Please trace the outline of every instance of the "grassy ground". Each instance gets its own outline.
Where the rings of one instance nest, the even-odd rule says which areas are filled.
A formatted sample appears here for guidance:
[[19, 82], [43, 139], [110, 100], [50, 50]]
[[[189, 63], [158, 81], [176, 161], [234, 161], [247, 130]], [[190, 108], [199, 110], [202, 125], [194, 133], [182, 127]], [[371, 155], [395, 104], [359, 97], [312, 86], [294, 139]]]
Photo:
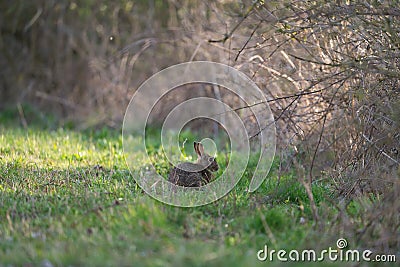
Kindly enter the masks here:
[[[187, 266], [268, 266], [271, 262], [258, 262], [256, 254], [266, 243], [270, 249], [318, 248], [328, 245], [335, 247], [335, 240], [313, 228], [310, 207], [304, 190], [293, 175], [287, 175], [279, 180], [273, 171], [257, 192], [249, 194], [245, 190], [249, 177], [245, 176], [237, 187], [223, 199], [206, 206], [195, 208], [176, 208], [157, 202], [142, 192], [135, 183], [124, 162], [120, 133], [111, 131], [77, 132], [59, 129], [43, 131], [37, 128], [0, 127], [0, 266]], [[324, 199], [331, 194], [329, 186], [315, 182], [313, 189], [319, 208], [329, 213], [329, 203]], [[271, 265], [280, 265], [276, 260]]]

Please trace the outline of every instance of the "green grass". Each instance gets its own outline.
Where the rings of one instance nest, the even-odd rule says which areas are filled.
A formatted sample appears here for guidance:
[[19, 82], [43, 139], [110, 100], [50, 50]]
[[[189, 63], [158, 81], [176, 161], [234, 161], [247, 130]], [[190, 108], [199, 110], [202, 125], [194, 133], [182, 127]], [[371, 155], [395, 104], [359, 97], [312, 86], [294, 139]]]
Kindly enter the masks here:
[[[120, 134], [109, 130], [78, 132], [60, 129], [44, 131], [32, 128], [26, 130], [16, 127], [0, 128], [0, 266], [19, 266], [44, 265], [50, 263], [54, 266], [267, 266], [269, 262], [259, 262], [256, 257], [257, 251], [266, 245], [273, 249], [318, 248], [327, 241], [313, 228], [311, 211], [304, 188], [298, 183], [294, 173], [278, 179], [273, 171], [258, 191], [251, 194], [245, 191], [251, 171], [247, 171], [239, 185], [223, 198], [209, 205], [195, 208], [180, 208], [169, 206], [152, 199], [137, 186], [125, 165]], [[318, 205], [326, 210], [325, 197], [330, 194], [329, 186], [319, 183], [312, 187]], [[138, 161], [138, 165], [146, 163]], [[279, 265], [279, 261], [272, 264]]]

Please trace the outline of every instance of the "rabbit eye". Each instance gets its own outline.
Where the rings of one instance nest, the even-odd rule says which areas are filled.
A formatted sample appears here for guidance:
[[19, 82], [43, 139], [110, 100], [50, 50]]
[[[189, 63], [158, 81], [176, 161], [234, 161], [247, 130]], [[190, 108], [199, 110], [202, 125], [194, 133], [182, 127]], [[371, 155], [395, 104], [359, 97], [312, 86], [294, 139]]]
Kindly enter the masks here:
[[208, 160], [211, 164], [215, 159], [211, 157], [211, 158], [208, 159]]

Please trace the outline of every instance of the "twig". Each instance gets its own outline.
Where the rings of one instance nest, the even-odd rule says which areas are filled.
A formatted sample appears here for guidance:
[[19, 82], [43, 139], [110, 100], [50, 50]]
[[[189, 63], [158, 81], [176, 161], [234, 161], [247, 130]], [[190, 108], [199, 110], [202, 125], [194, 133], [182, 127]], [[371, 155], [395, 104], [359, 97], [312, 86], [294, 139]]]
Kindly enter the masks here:
[[312, 173], [316, 157], [322, 138], [323, 134], [325, 130], [325, 127], [328, 114], [331, 109], [332, 104], [333, 106], [333, 101], [336, 95], [339, 90], [343, 85], [345, 83], [346, 79], [341, 82], [341, 83], [337, 88], [333, 95], [332, 96], [329, 102], [329, 106], [326, 109], [326, 110], [323, 121], [322, 128], [320, 132], [320, 133], [317, 145], [314, 151], [313, 157], [311, 162], [309, 176], [310, 184], [312, 183], [313, 177]]
[[249, 42], [252, 38], [254, 35], [256, 31], [259, 27], [263, 21], [261, 19], [259, 22], [253, 30], [249, 37], [246, 41], [244, 45], [242, 47], [238, 52], [236, 56], [234, 61], [237, 61], [238, 58], [244, 49], [245, 49]]
[[41, 91], [37, 91], [35, 94], [35, 96], [49, 101], [56, 102], [65, 106], [69, 107], [73, 109], [77, 109], [77, 106], [73, 103], [70, 101], [69, 101], [57, 96], [53, 96]]
[[364, 138], [377, 149], [378, 149], [380, 153], [381, 153], [388, 158], [399, 165], [400, 165], [400, 162], [393, 158], [377, 146], [376, 145], [375, 143], [366, 136], [364, 135], [366, 134], [362, 134], [363, 138]]
[[305, 175], [305, 170], [303, 166], [298, 162], [296, 157], [293, 157], [293, 163], [296, 169], [297, 175], [300, 182], [303, 186], [305, 189], [310, 202], [310, 205], [312, 213], [314, 220], [314, 227], [319, 225], [319, 218], [318, 209], [315, 202], [313, 195], [311, 185], [312, 187], [312, 184], [306, 182], [304, 177]]
[[246, 13], [242, 18], [229, 33], [225, 34], [223, 38], [219, 39], [210, 39], [207, 41], [211, 43], [216, 42], [220, 42], [225, 43], [233, 34], [237, 29], [249, 15], [250, 15], [257, 3], [256, 1], [249, 9]]
[[38, 19], [41, 15], [43, 11], [43, 10], [40, 6], [37, 11], [30, 21], [26, 24], [23, 30], [24, 33], [26, 33], [29, 28], [33, 26], [33, 25]]
[[25, 130], [26, 128], [27, 130], [28, 126], [26, 119], [24, 115], [24, 113], [21, 103], [17, 103], [17, 107], [21, 121], [22, 124]]
[[195, 50], [189, 60], [189, 62], [191, 62], [195, 59], [194, 58], [198, 52], [198, 51], [203, 43], [205, 41], [201, 40], [196, 47]]

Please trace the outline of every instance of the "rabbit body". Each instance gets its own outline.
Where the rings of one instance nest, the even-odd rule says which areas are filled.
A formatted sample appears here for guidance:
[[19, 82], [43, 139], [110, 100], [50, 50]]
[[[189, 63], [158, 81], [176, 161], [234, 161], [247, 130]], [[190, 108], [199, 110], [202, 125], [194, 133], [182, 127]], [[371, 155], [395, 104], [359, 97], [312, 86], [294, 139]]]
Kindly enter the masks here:
[[204, 152], [203, 144], [195, 142], [194, 145], [195, 150], [198, 155], [198, 159], [196, 163], [184, 162], [179, 164], [170, 171], [168, 178], [169, 182], [170, 182], [176, 185], [187, 187], [199, 187], [204, 185], [210, 182], [214, 178], [212, 172], [217, 171], [219, 168], [215, 158], [205, 153]]

